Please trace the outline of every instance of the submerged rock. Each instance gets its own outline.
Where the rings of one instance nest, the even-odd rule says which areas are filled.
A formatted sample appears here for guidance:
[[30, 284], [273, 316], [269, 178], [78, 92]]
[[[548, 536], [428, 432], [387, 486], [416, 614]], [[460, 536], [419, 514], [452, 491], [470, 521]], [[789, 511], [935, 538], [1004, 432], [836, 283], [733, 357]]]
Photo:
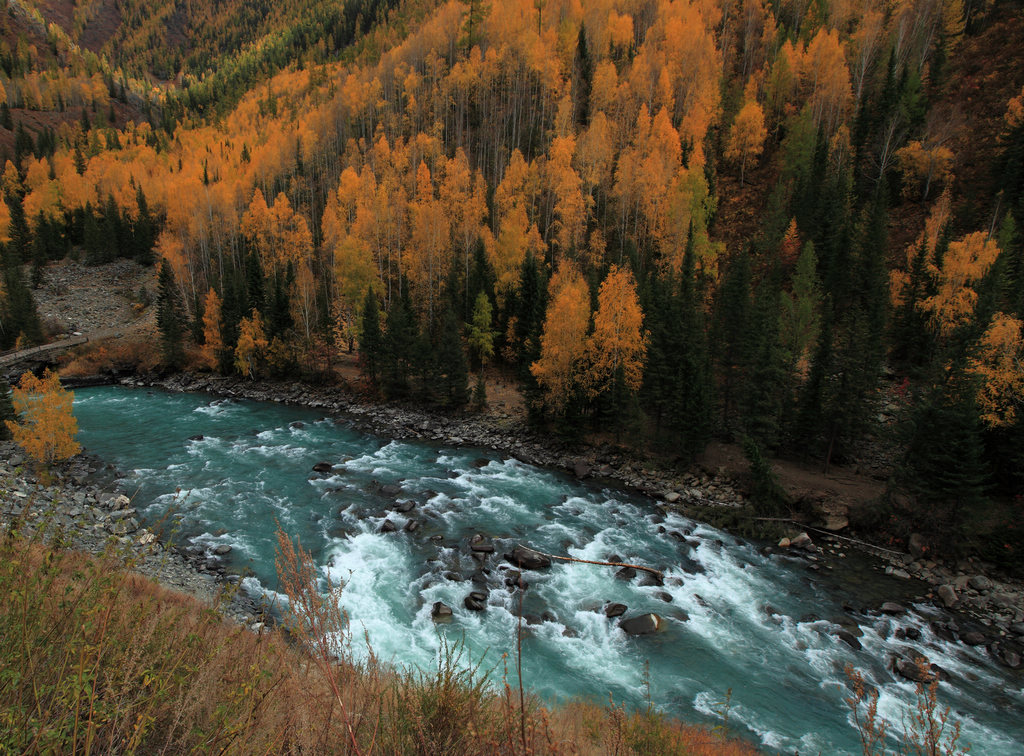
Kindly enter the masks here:
[[906, 608], [896, 602], [888, 601], [881, 605], [880, 610], [882, 613], [892, 616], [900, 616], [906, 613]]
[[621, 603], [610, 603], [605, 607], [604, 612], [607, 618], [612, 618], [622, 616], [627, 610], [627, 606]]
[[330, 462], [322, 461], [317, 463], [312, 467], [312, 471], [318, 473], [329, 473], [333, 471], [333, 466]]

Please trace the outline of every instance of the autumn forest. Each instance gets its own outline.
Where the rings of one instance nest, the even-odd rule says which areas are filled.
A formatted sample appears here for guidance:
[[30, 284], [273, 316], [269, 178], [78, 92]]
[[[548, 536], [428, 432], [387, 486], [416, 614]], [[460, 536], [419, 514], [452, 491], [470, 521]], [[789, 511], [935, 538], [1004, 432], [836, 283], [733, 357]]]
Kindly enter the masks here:
[[[851, 459], [873, 433], [880, 403], [896, 404], [902, 417], [890, 502], [910, 524], [955, 539], [976, 536], [971, 523], [1024, 490], [1024, 19], [1015, 0], [383, 0], [262, 2], [165, 0], [10, 0], [0, 22], [1, 242], [0, 349], [45, 339], [31, 294], [46, 264], [69, 256], [92, 265], [127, 257], [160, 271], [155, 300], [164, 365], [260, 377], [327, 378], [343, 355], [357, 354], [364, 389], [384, 398], [471, 409], [486, 403], [485, 373], [514, 379], [535, 422], [570, 438], [591, 432], [690, 461], [713, 437], [740, 441], [752, 463], [774, 454], [816, 460], [824, 467]], [[1024, 565], [1024, 551], [1002, 523], [994, 559]], [[782, 506], [768, 480], [755, 496], [767, 516]]]

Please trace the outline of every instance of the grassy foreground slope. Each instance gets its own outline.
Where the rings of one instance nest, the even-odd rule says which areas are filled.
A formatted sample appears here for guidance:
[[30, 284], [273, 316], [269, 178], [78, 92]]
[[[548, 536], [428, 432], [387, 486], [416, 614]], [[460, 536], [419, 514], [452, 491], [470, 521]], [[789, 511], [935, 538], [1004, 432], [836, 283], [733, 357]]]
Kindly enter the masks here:
[[578, 703], [548, 709], [530, 695], [522, 698], [513, 678], [485, 675], [480, 664], [466, 670], [460, 647], [445, 647], [435, 670], [398, 671], [376, 660], [355, 664], [342, 647], [325, 642], [326, 634], [346, 624], [334, 598], [317, 593], [311, 561], [282, 539], [279, 565], [293, 605], [307, 620], [290, 619], [283, 630], [252, 630], [225, 621], [217, 610], [132, 573], [113, 549], [100, 558], [64, 550], [19, 535], [17, 521], [0, 538], [0, 592], [8, 598], [0, 606], [0, 753], [96, 753], [513, 754], [752, 754], [752, 747], [701, 728], [687, 727], [653, 712], [629, 713], [620, 707]]

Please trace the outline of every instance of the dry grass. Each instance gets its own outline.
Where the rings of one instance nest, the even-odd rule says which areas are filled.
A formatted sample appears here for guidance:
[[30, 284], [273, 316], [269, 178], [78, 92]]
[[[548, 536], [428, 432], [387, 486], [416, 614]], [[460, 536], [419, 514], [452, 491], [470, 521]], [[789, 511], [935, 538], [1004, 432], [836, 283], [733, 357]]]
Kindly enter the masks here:
[[0, 753], [239, 753], [481, 755], [582, 754], [751, 754], [753, 748], [704, 729], [686, 727], [652, 712], [632, 714], [619, 707], [576, 703], [550, 711], [530, 696], [521, 701], [509, 683], [494, 685], [477, 668], [464, 664], [462, 647], [444, 647], [435, 670], [403, 673], [374, 659], [359, 664], [350, 657], [346, 621], [335, 592], [318, 589], [313, 561], [282, 536], [278, 562], [289, 597], [289, 613], [281, 631], [257, 633], [224, 621], [217, 611], [126, 571], [123, 553], [90, 557], [19, 536], [17, 524], [0, 540], [0, 659]]

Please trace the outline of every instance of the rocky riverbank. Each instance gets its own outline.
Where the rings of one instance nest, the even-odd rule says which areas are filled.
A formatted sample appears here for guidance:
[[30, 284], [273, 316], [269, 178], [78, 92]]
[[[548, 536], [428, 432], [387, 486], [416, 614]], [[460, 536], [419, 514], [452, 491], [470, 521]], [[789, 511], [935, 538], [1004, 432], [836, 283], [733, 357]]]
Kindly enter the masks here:
[[[362, 430], [397, 439], [416, 439], [456, 446], [489, 448], [528, 463], [561, 469], [577, 477], [625, 487], [655, 498], [661, 506], [699, 517], [706, 514], [717, 525], [715, 513], [727, 515], [746, 504], [742, 484], [720, 470], [696, 469], [681, 473], [631, 456], [610, 445], [596, 447], [565, 442], [536, 432], [511, 414], [442, 413], [412, 406], [371, 404], [339, 388], [312, 386], [298, 382], [253, 381], [203, 374], [182, 373], [169, 376], [139, 375], [122, 378], [124, 385], [158, 387], [173, 391], [206, 392], [225, 397], [294, 404], [347, 418]], [[807, 569], [842, 571], [847, 552], [860, 549], [877, 559], [875, 570], [891, 577], [891, 596], [876, 599], [868, 609], [879, 610], [887, 598], [931, 603], [952, 614], [936, 622], [936, 632], [972, 645], [988, 645], [993, 655], [1005, 665], [1019, 670], [1024, 656], [1024, 584], [995, 573], [990, 566], [973, 559], [950, 565], [935, 561], [918, 548], [912, 553], [897, 552], [816, 527], [812, 538], [802, 537], [765, 549], [805, 561]], [[792, 523], [786, 525], [796, 535], [800, 527]]]
[[42, 481], [33, 473], [20, 450], [11, 442], [0, 442], [0, 529], [6, 530], [15, 525], [24, 537], [39, 536], [47, 540], [58, 539], [66, 547], [97, 555], [110, 552], [132, 569], [168, 588], [192, 595], [210, 605], [217, 605], [226, 618], [251, 626], [257, 622], [259, 607], [237, 584], [237, 580], [218, 571], [217, 558], [185, 551], [164, 544], [155, 532], [140, 525], [129, 497], [112, 491], [115, 477], [102, 463], [83, 454], [55, 466], [48, 481]]

